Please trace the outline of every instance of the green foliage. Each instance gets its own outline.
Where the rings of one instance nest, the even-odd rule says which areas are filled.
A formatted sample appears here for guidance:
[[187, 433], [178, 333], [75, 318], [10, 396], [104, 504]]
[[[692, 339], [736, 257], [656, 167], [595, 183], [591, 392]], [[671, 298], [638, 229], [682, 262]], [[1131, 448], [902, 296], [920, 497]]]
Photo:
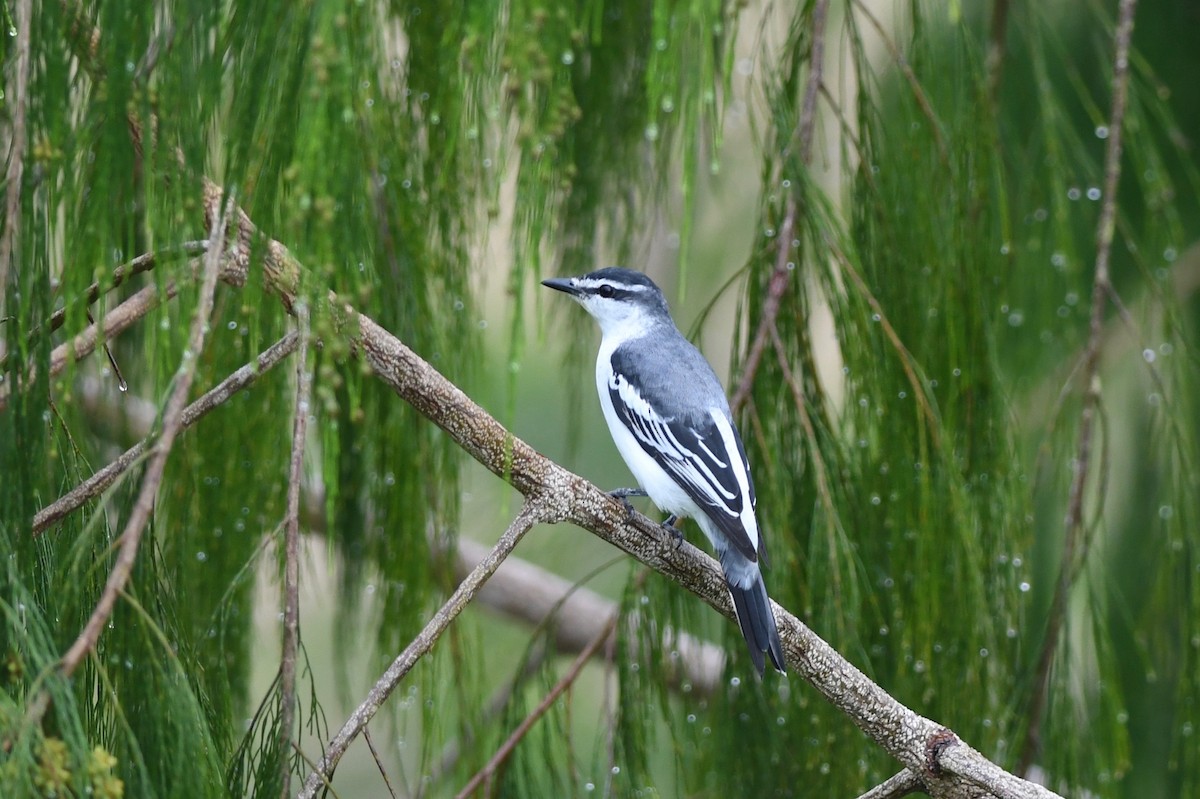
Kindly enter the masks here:
[[[17, 202], [10, 276], [0, 295], [0, 776], [5, 796], [279, 795], [284, 758], [298, 775], [311, 768], [280, 736], [282, 694], [257, 607], [280, 577], [296, 369], [312, 369], [315, 381], [305, 465], [303, 582], [333, 572], [328, 640], [305, 616], [297, 704], [303, 755], [314, 758], [364, 678], [403, 649], [456, 584], [450, 553], [459, 534], [494, 535], [506, 512], [471, 518], [462, 486], [508, 512], [513, 504], [473, 482], [450, 440], [371, 376], [339, 328], [328, 291], [357, 306], [475, 397], [504, 381], [509, 419], [534, 419], [568, 401], [577, 420], [592, 420], [589, 369], [549, 372], [536, 409], [516, 406], [520, 371], [552, 356], [526, 357], [532, 278], [613, 261], [638, 266], [661, 224], [680, 236], [675, 296], [702, 304], [705, 331], [734, 331], [732, 384], [741, 380], [781, 263], [789, 277], [739, 420], [753, 465], [770, 557], [770, 592], [903, 703], [947, 725], [1006, 768], [1016, 768], [1031, 732], [1042, 741], [1034, 761], [1061, 791], [1106, 796], [1193, 795], [1200, 791], [1200, 705], [1195, 321], [1198, 166], [1187, 141], [1196, 120], [1195, 53], [1171, 43], [1167, 0], [1140, 4], [1109, 302], [1102, 333], [1099, 429], [1075, 562], [1063, 564], [1065, 514], [1085, 389], [1077, 377], [1088, 329], [1111, 91], [1112, 24], [1102, 11], [1011, 5], [1004, 57], [995, 63], [989, 15], [916, 2], [875, 23], [858, 4], [834, 4], [819, 35], [811, 2], [763, 9], [719, 1], [301, 2], [35, 4], [27, 105], [13, 102], [19, 41], [5, 36], [4, 124], [26, 128], [25, 177], [0, 191]], [[889, 776], [897, 766], [796, 677], [754, 680], [735, 628], [662, 579], [637, 570], [603, 585], [623, 610], [610, 670], [591, 666], [518, 744], [490, 786], [499, 795], [852, 795]], [[315, 354], [264, 376], [176, 440], [133, 571], [93, 652], [69, 678], [58, 666], [102, 595], [144, 474], [140, 464], [45, 534], [30, 535], [32, 516], [156, 428], [181, 360], [196, 357], [195, 398], [285, 334], [291, 323], [262, 277], [265, 242], [254, 242], [248, 285], [220, 287], [205, 350], [184, 355], [198, 291], [183, 244], [208, 239], [201, 176], [228, 188], [258, 228], [304, 264], [300, 298], [311, 310]], [[374, 731], [384, 762], [409, 792], [451, 793], [483, 766], [564, 674], [552, 629], [504, 628], [482, 613], [462, 618], [415, 671]], [[108, 344], [130, 388], [124, 393], [100, 352], [51, 376], [51, 352], [146, 286], [159, 289], [160, 303]], [[661, 646], [666, 629], [725, 644], [725, 674], [710, 696], [679, 678], [680, 653]], [[758, 195], [746, 263], [733, 275], [708, 252], [736, 234], [729, 199]], [[798, 132], [818, 35], [828, 55], [811, 154]], [[1062, 568], [1073, 578], [1048, 674], [1038, 664]], [[585, 321], [548, 314], [538, 331], [570, 323], [568, 359], [590, 363], [594, 338]], [[115, 268], [151, 251], [155, 268], [115, 287]], [[694, 224], [705, 202], [719, 207], [719, 224]], [[1028, 730], [1039, 695], [1046, 696], [1045, 720]], [[313, 676], [329, 651], [337, 678]], [[726, 160], [758, 167], [729, 175]]]

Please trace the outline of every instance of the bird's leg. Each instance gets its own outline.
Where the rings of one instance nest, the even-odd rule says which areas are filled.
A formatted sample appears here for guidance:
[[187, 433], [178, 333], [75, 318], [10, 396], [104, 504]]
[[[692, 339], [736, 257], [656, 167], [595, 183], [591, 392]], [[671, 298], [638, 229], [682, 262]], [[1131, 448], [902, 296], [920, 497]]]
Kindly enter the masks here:
[[629, 518], [632, 518], [635, 510], [627, 498], [632, 497], [644, 497], [649, 495], [645, 490], [638, 488], [620, 488], [609, 492], [609, 495], [621, 501], [625, 508]]
[[[620, 488], [609, 492], [609, 495], [621, 501], [625, 507], [628, 517], [632, 520], [634, 509], [628, 498], [633, 497], [645, 497], [649, 494], [642, 488]], [[678, 515], [672, 514], [659, 525], [675, 540], [677, 550], [681, 547], [683, 540], [683, 532], [674, 525], [679, 521]]]
[[677, 515], [671, 514], [668, 518], [661, 523], [661, 527], [674, 538], [676, 545], [677, 552], [683, 543], [683, 534], [681, 530], [674, 525], [680, 520]]

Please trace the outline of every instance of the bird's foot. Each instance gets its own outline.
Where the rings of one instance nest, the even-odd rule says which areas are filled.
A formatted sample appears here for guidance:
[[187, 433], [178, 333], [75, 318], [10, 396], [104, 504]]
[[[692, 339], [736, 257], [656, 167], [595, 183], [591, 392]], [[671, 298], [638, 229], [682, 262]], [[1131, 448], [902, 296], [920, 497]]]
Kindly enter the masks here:
[[680, 548], [683, 541], [683, 534], [681, 530], [675, 526], [679, 519], [677, 515], [672, 514], [665, 520], [660, 525], [666, 532], [672, 536], [675, 541], [675, 548], [677, 552]]
[[609, 495], [621, 501], [625, 508], [628, 518], [632, 519], [636, 510], [629, 501], [628, 497], [644, 497], [649, 495], [645, 490], [638, 488], [620, 488], [609, 492]]

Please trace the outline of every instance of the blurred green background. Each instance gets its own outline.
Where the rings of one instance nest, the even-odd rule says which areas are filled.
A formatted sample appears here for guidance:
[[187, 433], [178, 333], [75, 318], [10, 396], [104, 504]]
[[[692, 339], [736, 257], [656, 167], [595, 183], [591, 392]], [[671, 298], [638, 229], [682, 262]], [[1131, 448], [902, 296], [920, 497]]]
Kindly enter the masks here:
[[[630, 483], [599, 416], [593, 389], [594, 325], [581, 310], [538, 287], [539, 278], [619, 264], [648, 271], [731, 391], [751, 377], [738, 418], [752, 463], [771, 557], [770, 593], [900, 701], [951, 728], [991, 759], [1069, 796], [1184, 797], [1200, 794], [1200, 560], [1198, 556], [1195, 314], [1200, 265], [1196, 132], [1200, 124], [1195, 2], [1145, 0], [1137, 4], [1109, 294], [1105, 295], [1095, 382], [1085, 364], [1112, 101], [1115, 3], [803, 3], [613, 0], [470, 2], [43, 3], [5, 2], [3, 120], [9, 155], [0, 243], [0, 546], [5, 572], [0, 584], [0, 775], [6, 796], [103, 795], [99, 775], [119, 777], [123, 796], [280, 795], [280, 757], [306, 776], [329, 737], [470, 568], [468, 541], [490, 546], [520, 508], [520, 496], [469, 459], [350, 354], [322, 299], [332, 289], [400, 338], [533, 447], [607, 489]], [[619, 633], [512, 752], [486, 796], [854, 796], [887, 779], [899, 766], [795, 675], [754, 680], [735, 626], [579, 528], [541, 526], [530, 532], [515, 555], [623, 612]], [[297, 751], [280, 755], [283, 522], [297, 363], [289, 359], [176, 440], [130, 583], [94, 653], [69, 680], [55, 666], [95, 606], [140, 484], [141, 467], [41, 536], [30, 535], [33, 515], [150, 431], [183, 359], [198, 292], [180, 245], [207, 238], [200, 176], [232, 189], [253, 222], [304, 265], [301, 289], [314, 307], [313, 398], [304, 465]], [[397, 796], [454, 796], [566, 672], [577, 651], [548, 622], [482, 597], [405, 680], [371, 726], [373, 746]], [[246, 287], [219, 286], [193, 399], [293, 326], [262, 277], [257, 243]], [[101, 352], [50, 375], [51, 350], [88, 326], [86, 288], [97, 280], [103, 298], [89, 309], [100, 320], [143, 286], [180, 290], [108, 343], [130, 391], [124, 393]], [[389, 795], [371, 751], [358, 740], [335, 774], [337, 796]], [[1079, 527], [1064, 524], [1089, 385], [1100, 392]], [[662, 644], [663, 627], [684, 631], [726, 653], [713, 684], [693, 682], [681, 668], [693, 655]], [[789, 275], [761, 364], [746, 363], [779, 264]], [[114, 288], [113, 270], [146, 251], [160, 254], [154, 269]], [[42, 694], [52, 701], [40, 724], [26, 720]], [[117, 763], [88, 771], [98, 745]], [[810, 130], [800, 121], [810, 91], [817, 111]]]

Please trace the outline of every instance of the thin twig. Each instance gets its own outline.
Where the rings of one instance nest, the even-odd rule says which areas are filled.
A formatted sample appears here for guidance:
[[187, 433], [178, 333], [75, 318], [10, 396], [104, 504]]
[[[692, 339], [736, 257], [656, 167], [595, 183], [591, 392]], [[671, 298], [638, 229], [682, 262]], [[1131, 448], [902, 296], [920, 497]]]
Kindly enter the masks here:
[[27, 144], [28, 89], [31, 57], [31, 28], [32, 0], [18, 0], [14, 10], [16, 18], [15, 64], [14, 85], [8, 109], [12, 119], [12, 123], [6, 180], [5, 222], [0, 242], [0, 317], [4, 316], [10, 271], [17, 254], [18, 230], [21, 223], [21, 200], [25, 151]]
[[[103, 291], [108, 291], [121, 285], [127, 278], [153, 269], [168, 255], [192, 257], [203, 254], [207, 247], [207, 240], [185, 242], [176, 248], [169, 248], [154, 252], [143, 253], [127, 263], [118, 266], [104, 282], [95, 281], [84, 291], [83, 302], [85, 307], [90, 306], [100, 297]], [[51, 332], [61, 329], [66, 320], [72, 302], [53, 312], [45, 328]], [[71, 345], [62, 344], [52, 352], [52, 375], [65, 364]], [[76, 360], [85, 356], [96, 346], [93, 340], [87, 347], [79, 350]], [[36, 326], [29, 332], [29, 340], [34, 340], [42, 331], [42, 326]], [[84, 335], [94, 335], [95, 323], [89, 314], [90, 329], [85, 329]], [[104, 341], [125, 328], [115, 329], [110, 333], [106, 322]], [[6, 365], [9, 353], [0, 356], [0, 370]], [[172, 282], [168, 287], [168, 298], [173, 297], [175, 289]], [[156, 307], [155, 303], [143, 307], [146, 312]], [[154, 286], [141, 290], [150, 296]], [[0, 404], [8, 396], [5, 392], [0, 394]], [[122, 312], [128, 312], [128, 305]], [[130, 303], [131, 298], [124, 302]]]
[[618, 615], [612, 615], [605, 627], [577, 657], [566, 672], [498, 749], [484, 767], [472, 777], [457, 795], [455, 799], [465, 799], [470, 796], [486, 781], [490, 782], [499, 768], [512, 753], [517, 745], [534, 725], [550, 708], [562, 693], [573, 684], [590, 658], [608, 639], [615, 627], [618, 619]]
[[923, 114], [928, 120], [943, 163], [948, 160], [948, 151], [939, 120], [917, 77], [901, 51], [878, 18], [863, 0], [857, 0], [854, 4], [874, 29], [891, 55], [893, 60], [908, 84], [914, 97]]
[[[739, 383], [730, 400], [732, 412], [737, 414], [748, 399], [765, 349], [769, 340], [769, 331], [778, 315], [784, 294], [790, 282], [790, 277], [795, 268], [794, 262], [790, 260], [797, 208], [794, 197], [790, 192], [785, 205], [785, 211], [778, 235], [778, 246], [775, 268], [769, 281], [767, 295], [762, 304], [762, 311], [755, 335], [747, 352], [746, 360]], [[789, 262], [793, 268], [788, 268]]]
[[164, 52], [169, 51], [174, 42], [176, 33], [176, 27], [173, 20], [167, 18], [164, 22], [164, 28], [151, 41], [146, 51], [140, 60], [133, 79], [133, 83], [144, 83], [149, 77]]
[[810, 444], [809, 448], [816, 472], [818, 491], [831, 517], [836, 519], [837, 515], [831, 488], [824, 460], [820, 453], [815, 428], [813, 424], [804, 399], [802, 387], [792, 371], [777, 326], [772, 325], [770, 332], [779, 367], [786, 383], [791, 391], [793, 402], [800, 417], [801, 425]]
[[997, 105], [1007, 46], [1007, 22], [1012, 0], [993, 0], [991, 20], [989, 26], [989, 39], [985, 64], [987, 95], [993, 107]]
[[303, 799], [311, 799], [326, 782], [332, 779], [333, 772], [349, 745], [361, 732], [400, 682], [420, 659], [429, 652], [452, 622], [473, 598], [483, 584], [513, 550], [527, 531], [542, 520], [541, 514], [528, 502], [506, 530], [489, 554], [461, 584], [420, 633], [393, 662], [378, 680], [358, 707], [331, 741], [317, 768], [308, 777], [299, 795]]
[[877, 786], [860, 795], [857, 799], [898, 799], [923, 790], [924, 786], [919, 776], [910, 769], [904, 769]]
[[929, 400], [925, 384], [918, 373], [916, 360], [905, 345], [886, 314], [881, 304], [850, 259], [832, 237], [826, 236], [825, 243], [846, 275], [849, 276], [874, 313], [875, 317], [898, 356], [902, 368], [908, 380], [914, 396], [928, 425], [927, 429], [936, 449], [941, 449], [940, 436], [940, 428], [936, 411]]
[[809, 73], [802, 104], [798, 130], [801, 162], [806, 165], [810, 164], [815, 125], [816, 102], [823, 80], [824, 46], [824, 35], [829, 0], [816, 0], [811, 15], [811, 41], [809, 57]]
[[[131, 576], [143, 532], [153, 510], [154, 502], [175, 437], [182, 425], [182, 414], [209, 327], [220, 264], [220, 248], [213, 248], [207, 253], [203, 279], [186, 349], [164, 411], [162, 429], [136, 501], [120, 539], [121, 545], [104, 589], [86, 625], [61, 660], [59, 670], [63, 676], [70, 676], [94, 648], [114, 609], [117, 598]], [[212, 240], [223, 241], [226, 214], [218, 219]]]
[[[93, 282], [84, 292], [84, 304], [90, 306], [101, 296], [102, 291], [109, 291], [120, 286], [128, 278], [152, 270], [167, 256], [185, 255], [191, 257], [201, 255], [206, 251], [208, 242], [204, 240], [186, 242], [176, 247], [141, 254], [130, 261], [117, 267], [103, 283], [99, 281]], [[70, 302], [54, 312], [50, 318], [49, 331], [60, 329], [65, 321]], [[37, 334], [36, 328], [30, 335]]]
[[282, 788], [280, 797], [287, 799], [291, 794], [292, 759], [290, 753], [296, 709], [296, 664], [299, 641], [299, 533], [300, 485], [302, 480], [304, 447], [311, 394], [311, 376], [307, 361], [309, 333], [309, 313], [306, 304], [300, 302], [295, 307], [298, 323], [299, 345], [291, 453], [285, 523], [284, 624], [280, 671], [280, 743]]
[[369, 728], [364, 728], [363, 732], [363, 736], [375, 762], [378, 770], [385, 784], [392, 799], [397, 799], [397, 795], [392, 785], [386, 770], [378, 753], [373, 743], [370, 733]]
[[1121, 171], [1122, 134], [1127, 102], [1129, 61], [1137, 0], [1121, 0], [1115, 34], [1115, 49], [1112, 84], [1112, 105], [1105, 161], [1105, 177], [1103, 200], [1096, 236], [1097, 248], [1088, 341], [1080, 379], [1085, 387], [1080, 417], [1079, 440], [1068, 497], [1062, 558], [1048, 617], [1047, 626], [1036, 666], [1026, 734], [1017, 770], [1019, 774], [1027, 774], [1041, 749], [1041, 727], [1047, 704], [1051, 669], [1065, 620], [1067, 600], [1077, 562], [1087, 558], [1086, 542], [1082, 542], [1085, 492], [1092, 462], [1095, 421], [1101, 398], [1098, 371], [1105, 309], [1111, 286], [1109, 267], [1116, 220], [1117, 192]]
[[[483, 728], [495, 721], [509, 704], [515, 691], [542, 666], [551, 652], [545, 640], [539, 637], [528, 654], [523, 660], [518, 674], [497, 689], [492, 694], [473, 715], [472, 720], [477, 728]], [[473, 732], [467, 732], [459, 739], [453, 739], [447, 743], [434, 766], [428, 770], [429, 782], [434, 785], [448, 775], [457, 763], [464, 749], [473, 744], [476, 738]], [[481, 594], [477, 601], [485, 601]], [[513, 557], [506, 562], [510, 563], [517, 558]], [[493, 583], [499, 574], [492, 578]]]
[[[792, 257], [798, 209], [795, 197], [797, 189], [793, 188], [787, 195], [783, 217], [777, 236], [777, 251], [774, 270], [769, 282], [767, 295], [763, 303], [761, 316], [749, 349], [739, 382], [733, 393], [730, 404], [734, 414], [739, 413], [749, 397], [769, 336], [769, 330], [775, 323], [785, 293], [796, 265]], [[799, 140], [800, 162], [807, 166], [811, 161], [816, 102], [822, 83], [824, 52], [824, 37], [828, 0], [816, 0], [811, 17], [811, 42], [808, 77], [799, 120], [794, 136]]]
[[[241, 367], [184, 409], [181, 419], [181, 429], [189, 428], [211, 411], [225, 403], [231, 396], [250, 385], [294, 351], [298, 345], [298, 334], [292, 331], [263, 352], [252, 362]], [[32, 526], [33, 535], [38, 535], [89, 501], [97, 498], [125, 472], [145, 455], [152, 440], [148, 436], [73, 489], [35, 514]]]
[[[101, 323], [89, 325], [83, 332], [58, 346], [50, 354], [50, 375], [54, 376], [62, 372], [68, 362], [81, 360], [92, 353], [100, 341], [110, 339], [127, 329], [160, 305], [163, 300], [174, 298], [179, 290], [175, 281], [170, 281], [161, 289], [155, 285], [149, 285], [134, 294], [106, 314]], [[0, 410], [4, 409], [14, 386], [10, 382], [0, 386]], [[17, 390], [33, 383], [35, 371], [32, 366], [26, 373], [24, 380], [16, 386]]]

